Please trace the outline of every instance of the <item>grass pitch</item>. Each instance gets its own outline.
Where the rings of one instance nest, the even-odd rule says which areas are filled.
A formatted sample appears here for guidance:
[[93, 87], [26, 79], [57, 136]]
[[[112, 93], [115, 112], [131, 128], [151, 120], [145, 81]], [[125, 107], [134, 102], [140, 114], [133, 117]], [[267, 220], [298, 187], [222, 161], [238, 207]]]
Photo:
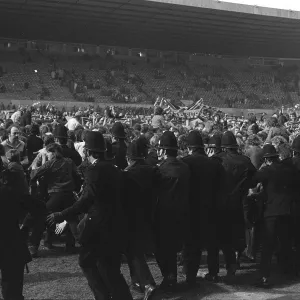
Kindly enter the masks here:
[[[178, 274], [178, 287], [175, 293], [169, 295], [157, 293], [153, 300], [162, 300], [166, 299], [173, 300], [234, 300], [238, 299], [247, 300], [266, 300], [270, 299], [285, 300], [300, 300], [300, 278], [296, 279], [288, 278], [279, 274], [275, 264], [271, 280], [274, 285], [271, 289], [265, 290], [256, 288], [253, 284], [258, 277], [257, 265], [248, 263], [242, 263], [241, 268], [238, 272], [234, 283], [230, 285], [221, 282], [217, 284], [207, 282], [202, 279], [203, 275], [207, 272], [204, 257], [204, 261], [198, 273], [198, 282], [196, 287], [191, 289], [186, 286], [184, 282], [185, 277], [180, 266]], [[44, 300], [92, 300], [94, 299], [90, 291], [86, 281], [82, 274], [77, 261], [77, 255], [65, 255], [60, 247], [56, 247], [54, 251], [41, 250], [41, 256], [29, 264], [30, 274], [25, 274], [24, 293], [25, 299]], [[158, 285], [162, 279], [161, 274], [154, 259], [148, 261], [152, 273]], [[128, 283], [130, 282], [129, 271], [126, 262], [122, 266], [122, 271]], [[141, 294], [133, 293], [133, 299], [143, 299]], [[222, 267], [220, 276], [225, 276], [225, 271]]]

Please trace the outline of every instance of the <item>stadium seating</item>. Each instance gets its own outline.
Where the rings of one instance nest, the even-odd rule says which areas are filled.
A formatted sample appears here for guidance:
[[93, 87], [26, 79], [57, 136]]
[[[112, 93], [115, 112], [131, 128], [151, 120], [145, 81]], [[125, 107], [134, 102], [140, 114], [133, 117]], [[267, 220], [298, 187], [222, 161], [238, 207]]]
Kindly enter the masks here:
[[[4, 85], [5, 89], [0, 94], [0, 99], [64, 101], [125, 102], [135, 102], [139, 103], [146, 102], [153, 103], [158, 96], [162, 96], [177, 102], [181, 100], [196, 100], [203, 98], [206, 104], [219, 107], [264, 108], [268, 108], [283, 104], [294, 104], [299, 102], [299, 87], [295, 83], [299, 78], [295, 69], [287, 68], [278, 69], [274, 68], [254, 68], [246, 65], [197, 63], [198, 62], [165, 62], [164, 64], [142, 60], [94, 57], [94, 58], [67, 56], [58, 57], [54, 62], [44, 54], [35, 52], [29, 55], [22, 53], [2, 51], [0, 55], [0, 66], [2, 70], [2, 77], [0, 77], [0, 87]], [[58, 69], [65, 70], [64, 80], [53, 79], [50, 72]], [[73, 89], [75, 83], [77, 90]]]

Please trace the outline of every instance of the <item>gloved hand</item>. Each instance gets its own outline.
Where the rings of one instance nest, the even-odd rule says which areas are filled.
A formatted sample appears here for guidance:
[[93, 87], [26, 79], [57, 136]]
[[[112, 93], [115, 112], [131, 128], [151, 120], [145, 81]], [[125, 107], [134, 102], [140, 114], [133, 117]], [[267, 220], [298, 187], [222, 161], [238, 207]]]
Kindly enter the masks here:
[[62, 234], [65, 229], [67, 225], [67, 222], [65, 221], [61, 222], [63, 223], [56, 224], [55, 234], [56, 233], [58, 235]]
[[60, 223], [64, 221], [64, 217], [63, 217], [61, 212], [56, 212], [54, 213], [53, 213], [47, 216], [47, 223], [51, 226], [56, 223]]

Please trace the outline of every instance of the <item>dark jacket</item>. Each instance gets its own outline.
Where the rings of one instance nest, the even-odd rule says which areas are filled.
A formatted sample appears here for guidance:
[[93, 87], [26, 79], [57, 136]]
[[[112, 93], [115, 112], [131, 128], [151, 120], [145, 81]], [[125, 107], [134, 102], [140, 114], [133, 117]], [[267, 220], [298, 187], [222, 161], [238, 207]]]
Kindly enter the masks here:
[[126, 153], [127, 155], [127, 146], [124, 140], [119, 140], [119, 141], [112, 143], [112, 152], [115, 157], [115, 162], [116, 166], [122, 170], [124, 170], [127, 166]]
[[41, 149], [43, 148], [43, 140], [35, 135], [32, 134], [28, 136], [27, 141], [27, 151], [28, 159], [30, 163], [33, 162], [33, 161], [36, 156], [35, 152], [37, 152]]
[[162, 177], [160, 181], [158, 200], [155, 213], [156, 215], [156, 232], [158, 240], [156, 241], [163, 247], [173, 247], [173, 249], [181, 250], [182, 244], [186, 234], [189, 230], [189, 226], [188, 222], [190, 209], [189, 208], [189, 196], [190, 174], [189, 167], [181, 161], [173, 157], [169, 157], [158, 167]]
[[127, 228], [120, 199], [123, 182], [121, 172], [111, 162], [105, 161], [97, 161], [85, 170], [85, 180], [83, 193], [78, 201], [71, 207], [64, 210], [61, 214], [66, 218], [83, 213], [87, 213], [87, 219], [89, 222], [87, 227], [89, 238], [83, 243], [84, 249], [84, 254], [82, 254], [80, 260], [82, 265], [87, 258], [91, 255], [100, 255], [104, 252], [119, 251], [126, 245], [127, 239]]
[[30, 111], [27, 111], [21, 116], [20, 121], [20, 126], [24, 127], [28, 125], [32, 125], [31, 124], [32, 115]]
[[31, 176], [31, 181], [33, 182], [37, 180], [43, 176], [48, 187], [48, 193], [59, 192], [73, 192], [76, 186], [80, 180], [80, 176], [77, 172], [76, 167], [74, 163], [71, 159], [67, 158], [63, 158], [59, 159], [53, 159], [47, 162], [38, 169], [32, 171]]
[[266, 196], [264, 200], [264, 217], [270, 217], [284, 215], [290, 215], [293, 199], [294, 201], [295, 193], [299, 190], [299, 186], [300, 178], [297, 169], [287, 162], [275, 162], [272, 165], [261, 168], [256, 174], [253, 179], [255, 183], [261, 182], [263, 186], [264, 190]]
[[261, 167], [261, 166], [263, 162], [263, 149], [258, 146], [252, 146], [245, 150], [245, 155], [250, 158], [251, 162], [257, 170], [258, 169]]
[[127, 167], [124, 171], [124, 197], [123, 204], [126, 216], [128, 217], [129, 225], [129, 239], [132, 247], [138, 248], [143, 252], [153, 252], [153, 214], [157, 190], [156, 188], [160, 178], [158, 168], [147, 165], [143, 160], [135, 162]]
[[61, 145], [63, 151], [63, 155], [65, 158], [69, 158], [74, 162], [77, 167], [82, 163], [82, 159], [80, 155], [75, 149], [71, 149], [66, 145]]
[[[0, 268], [4, 267], [9, 267], [13, 264], [19, 264], [23, 265], [31, 261], [31, 256], [28, 250], [26, 242], [23, 238], [19, 226], [19, 218], [25, 211], [30, 212], [34, 217], [46, 212], [43, 202], [34, 201], [32, 197], [24, 197], [15, 185], [15, 174], [10, 172], [6, 171], [7, 176], [3, 181], [1, 177], [0, 190], [0, 195], [1, 199], [0, 204]], [[3, 182], [7, 182], [7, 184], [3, 184]], [[2, 178], [3, 173], [1, 175]]]
[[150, 150], [147, 156], [145, 161], [146, 163], [147, 164], [151, 166], [156, 166], [159, 162], [156, 150], [152, 149], [153, 150]]
[[19, 163], [15, 162], [9, 162], [7, 167], [10, 172], [14, 174], [14, 185], [18, 190], [22, 196], [27, 195], [29, 195], [29, 188], [28, 183], [24, 170], [23, 166]]
[[224, 182], [225, 171], [221, 163], [215, 159], [206, 157], [208, 156], [197, 152], [182, 159], [184, 163], [185, 163], [189, 166], [191, 174], [190, 181], [190, 189], [189, 198], [191, 222], [191, 231], [195, 232], [198, 239], [204, 236], [199, 234], [201, 228], [208, 226], [210, 222], [213, 222], [213, 217], [218, 206], [218, 202], [223, 195], [224, 187], [222, 186]]
[[232, 152], [222, 152], [217, 156], [222, 160], [222, 164], [225, 170], [226, 176], [226, 197], [224, 197], [224, 209], [232, 211], [242, 211], [243, 206], [243, 202], [247, 195], [249, 189], [252, 185], [252, 178], [256, 172], [255, 168], [248, 157]]
[[[300, 184], [294, 191], [294, 193], [292, 205], [292, 213], [296, 218], [300, 218]], [[289, 158], [283, 161], [283, 163], [289, 164], [297, 169], [298, 173], [296, 176], [298, 177], [300, 173], [300, 157], [292, 157], [294, 158]]]

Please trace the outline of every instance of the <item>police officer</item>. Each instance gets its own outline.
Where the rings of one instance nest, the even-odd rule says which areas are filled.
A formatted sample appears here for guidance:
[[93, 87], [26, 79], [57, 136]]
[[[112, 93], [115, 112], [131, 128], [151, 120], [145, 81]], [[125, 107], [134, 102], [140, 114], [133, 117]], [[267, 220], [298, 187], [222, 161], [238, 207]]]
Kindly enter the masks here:
[[163, 179], [161, 180], [157, 204], [155, 211], [156, 254], [156, 258], [163, 277], [160, 287], [162, 289], [173, 287], [177, 282], [177, 252], [182, 250], [185, 235], [189, 227], [188, 223], [189, 217], [189, 193], [190, 171], [188, 166], [184, 163], [176, 158], [178, 149], [177, 141], [173, 132], [165, 131], [159, 141], [159, 146], [158, 154], [163, 160], [159, 167], [160, 172]]
[[279, 261], [286, 272], [291, 266], [292, 251], [290, 235], [291, 225], [291, 206], [295, 195], [294, 191], [298, 189], [299, 181], [299, 177], [298, 170], [293, 166], [287, 162], [280, 162], [278, 155], [273, 145], [268, 144], [263, 147], [264, 153], [263, 157], [265, 161], [265, 166], [258, 171], [253, 179], [255, 183], [261, 182], [265, 191], [263, 218], [263, 226], [262, 253], [260, 270], [261, 268], [261, 278], [258, 283], [259, 286], [264, 287], [268, 287], [269, 283], [268, 279], [270, 275], [270, 271], [272, 256], [278, 239], [279, 240], [280, 248]]
[[215, 217], [216, 205], [221, 189], [222, 175], [224, 174], [224, 170], [221, 164], [217, 161], [207, 157], [204, 151], [204, 146], [200, 132], [195, 130], [189, 133], [187, 139], [187, 143], [189, 155], [181, 160], [188, 165], [191, 173], [190, 182], [189, 204], [190, 206], [190, 228], [188, 237], [186, 240], [184, 250], [184, 267], [186, 274], [186, 282], [193, 285], [196, 281], [197, 272], [200, 266], [201, 256], [203, 248], [207, 246], [208, 239], [216, 227]]
[[[300, 190], [297, 190], [295, 194], [294, 199], [292, 203], [292, 216], [293, 232], [292, 230], [293, 236], [294, 244], [296, 251], [296, 262], [295, 260], [296, 268], [296, 274], [299, 274], [300, 270], [300, 216]], [[287, 160], [288, 162], [293, 164], [297, 169], [299, 172], [300, 170], [300, 136], [298, 135], [294, 140], [292, 144], [293, 158]]]
[[96, 300], [104, 299], [107, 300], [111, 298], [119, 300], [131, 300], [132, 298], [127, 285], [123, 277], [120, 272], [121, 254], [126, 244], [127, 236], [126, 223], [121, 205], [120, 197], [120, 193], [122, 185], [122, 175], [118, 169], [110, 162], [105, 160], [105, 141], [103, 135], [99, 132], [94, 132], [90, 131], [86, 133], [85, 144], [87, 151], [87, 155], [90, 165], [85, 172], [85, 180], [83, 193], [79, 200], [72, 206], [61, 212], [52, 214], [47, 218], [50, 223], [62, 221], [69, 217], [82, 213], [87, 213], [79, 227], [79, 241], [82, 245], [79, 257], [79, 264], [87, 280]]
[[0, 196], [1, 198], [0, 205], [0, 267], [2, 280], [1, 281], [3, 300], [23, 300], [23, 284], [25, 263], [26, 264], [31, 261], [31, 256], [27, 247], [25, 238], [23, 237], [19, 227], [19, 219], [22, 213], [29, 212], [34, 216], [38, 216], [45, 213], [43, 203], [36, 201], [29, 197], [25, 198], [21, 191], [23, 190], [15, 183], [17, 182], [14, 173], [7, 170], [4, 172], [1, 162], [0, 189]]
[[115, 156], [115, 160], [116, 166], [122, 170], [123, 170], [127, 167], [127, 163], [126, 156], [127, 146], [125, 142], [126, 136], [123, 124], [120, 122], [115, 122], [111, 130], [112, 136], [113, 136], [112, 147], [113, 153]]
[[79, 153], [74, 149], [72, 149], [67, 146], [68, 136], [68, 130], [64, 125], [60, 124], [57, 124], [55, 128], [53, 134], [54, 134], [55, 142], [61, 146], [63, 152], [63, 156], [66, 158], [71, 158], [77, 167], [82, 163], [82, 159]]
[[126, 255], [130, 271], [133, 289], [144, 292], [144, 300], [149, 299], [154, 292], [155, 286], [155, 282], [145, 259], [145, 254], [154, 252], [153, 229], [153, 206], [155, 194], [155, 187], [159, 179], [158, 169], [147, 165], [145, 161], [145, 147], [143, 139], [139, 138], [128, 145], [127, 152], [127, 156], [128, 166], [125, 170], [124, 174], [125, 182], [124, 204], [125, 210], [129, 223], [129, 243]]
[[207, 155], [210, 157], [215, 155], [216, 156], [220, 153], [222, 152], [221, 145], [221, 135], [217, 134], [214, 134], [214, 135], [210, 137], [208, 141], [208, 145], [206, 151]]
[[[245, 247], [244, 241], [245, 237], [245, 226], [243, 210], [243, 203], [245, 198], [252, 183], [251, 179], [255, 173], [256, 169], [252, 164], [249, 158], [238, 153], [238, 145], [235, 137], [232, 132], [228, 131], [223, 134], [221, 141], [222, 152], [216, 156], [220, 159], [225, 170], [226, 190], [222, 199], [223, 203], [219, 207], [219, 214], [218, 218], [219, 224], [219, 230], [218, 234], [220, 243], [225, 257], [227, 273], [228, 278], [235, 274], [238, 266], [237, 255], [235, 252], [241, 252]], [[217, 266], [210, 266], [217, 271]], [[218, 261], [214, 260], [215, 265]]]

